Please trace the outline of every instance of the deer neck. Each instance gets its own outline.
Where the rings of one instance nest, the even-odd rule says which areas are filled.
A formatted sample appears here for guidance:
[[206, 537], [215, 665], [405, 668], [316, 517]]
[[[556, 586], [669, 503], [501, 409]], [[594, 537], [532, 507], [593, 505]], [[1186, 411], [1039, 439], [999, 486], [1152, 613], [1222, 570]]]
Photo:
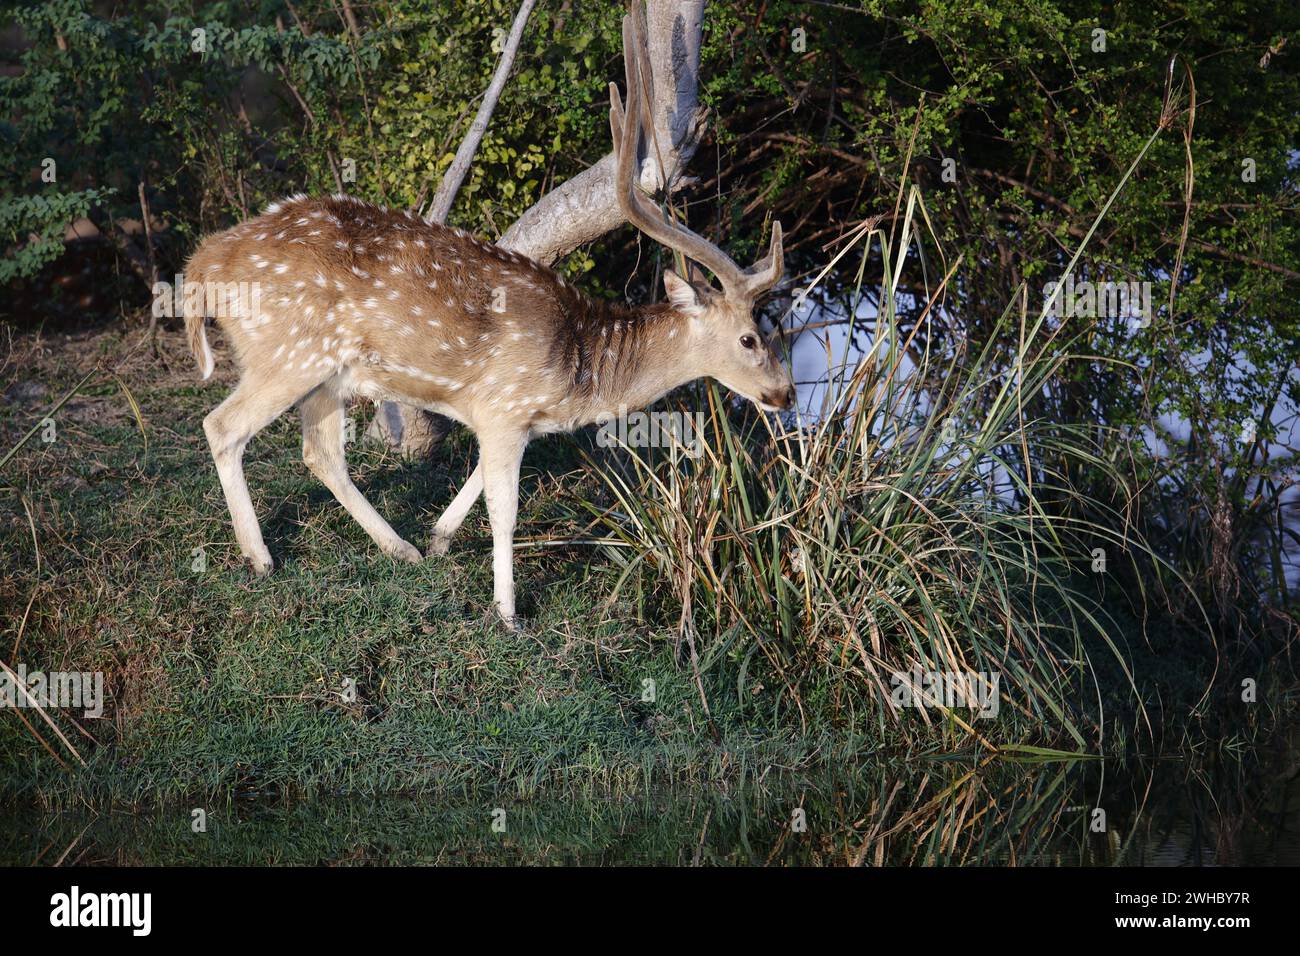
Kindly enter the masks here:
[[591, 420], [600, 415], [642, 409], [677, 387], [700, 377], [699, 363], [690, 344], [690, 320], [667, 304], [632, 307], [614, 303], [593, 301], [590, 346], [593, 370], [590, 409]]

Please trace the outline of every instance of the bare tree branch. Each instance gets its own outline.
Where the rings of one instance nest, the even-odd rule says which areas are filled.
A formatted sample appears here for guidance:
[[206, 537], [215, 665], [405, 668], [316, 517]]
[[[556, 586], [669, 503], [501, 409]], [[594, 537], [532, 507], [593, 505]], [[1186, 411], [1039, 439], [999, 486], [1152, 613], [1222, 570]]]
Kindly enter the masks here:
[[441, 223], [445, 222], [484, 135], [513, 65], [528, 19], [537, 0], [523, 0], [514, 20], [510, 33], [504, 47], [494, 76], [485, 93], [477, 113], [438, 189], [423, 215], [426, 220]]
[[88, 214], [88, 218], [101, 234], [109, 240], [126, 261], [129, 267], [146, 286], [153, 288], [154, 277], [149, 258], [119, 224], [108, 215], [107, 211], [100, 208], [93, 208]]

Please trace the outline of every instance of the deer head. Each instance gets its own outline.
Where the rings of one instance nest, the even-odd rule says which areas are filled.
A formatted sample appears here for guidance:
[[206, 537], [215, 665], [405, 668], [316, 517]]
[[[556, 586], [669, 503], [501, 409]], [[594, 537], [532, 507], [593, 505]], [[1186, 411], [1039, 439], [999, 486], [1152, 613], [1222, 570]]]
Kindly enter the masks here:
[[721, 286], [720, 292], [711, 286], [700, 271], [689, 267], [687, 278], [671, 270], [665, 271], [665, 291], [672, 306], [688, 319], [688, 347], [698, 359], [698, 375], [712, 377], [765, 410], [776, 411], [793, 407], [795, 393], [791, 377], [758, 329], [753, 316], [755, 300], [779, 281], [784, 270], [781, 223], [774, 221], [768, 255], [747, 269], [742, 269], [719, 248], [684, 225], [665, 218], [640, 189], [636, 168], [644, 130], [653, 130], [651, 68], [638, 10], [623, 19], [627, 104], [625, 110], [616, 84], [610, 83], [610, 124], [616, 162], [615, 185], [622, 211], [630, 223], [655, 240], [712, 272]]

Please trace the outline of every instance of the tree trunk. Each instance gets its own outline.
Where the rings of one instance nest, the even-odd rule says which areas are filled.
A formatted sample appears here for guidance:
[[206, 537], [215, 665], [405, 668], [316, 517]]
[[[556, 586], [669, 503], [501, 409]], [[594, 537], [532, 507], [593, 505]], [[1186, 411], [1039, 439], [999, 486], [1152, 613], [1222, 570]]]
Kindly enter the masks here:
[[380, 403], [366, 433], [367, 437], [376, 439], [397, 450], [407, 458], [426, 458], [449, 432], [452, 422], [446, 418], [412, 406], [385, 401]]

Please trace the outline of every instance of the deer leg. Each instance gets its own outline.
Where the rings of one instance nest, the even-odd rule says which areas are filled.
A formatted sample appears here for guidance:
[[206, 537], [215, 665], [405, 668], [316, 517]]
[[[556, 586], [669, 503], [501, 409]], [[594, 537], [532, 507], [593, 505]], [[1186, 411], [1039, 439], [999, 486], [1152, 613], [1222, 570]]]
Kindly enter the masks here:
[[416, 548], [402, 539], [356, 488], [347, 471], [343, 432], [345, 409], [343, 399], [326, 384], [318, 387], [300, 402], [302, 425], [304, 462], [385, 553], [402, 560], [417, 562], [423, 557]]
[[484, 488], [482, 463], [481, 459], [455, 497], [435, 524], [430, 550], [431, 554], [446, 554], [453, 537]]
[[241, 552], [251, 563], [256, 574], [265, 575], [273, 569], [273, 562], [264, 542], [247, 486], [242, 464], [244, 451], [249, 440], [319, 382], [290, 378], [278, 380], [245, 377], [224, 402], [205, 417], [203, 425], [214, 459]]
[[482, 477], [493, 537], [493, 557], [494, 599], [496, 607], [507, 627], [513, 630], [516, 626], [512, 556], [513, 538], [518, 506], [518, 487], [520, 463], [527, 440], [526, 433], [510, 436], [495, 436], [488, 440], [480, 439]]

